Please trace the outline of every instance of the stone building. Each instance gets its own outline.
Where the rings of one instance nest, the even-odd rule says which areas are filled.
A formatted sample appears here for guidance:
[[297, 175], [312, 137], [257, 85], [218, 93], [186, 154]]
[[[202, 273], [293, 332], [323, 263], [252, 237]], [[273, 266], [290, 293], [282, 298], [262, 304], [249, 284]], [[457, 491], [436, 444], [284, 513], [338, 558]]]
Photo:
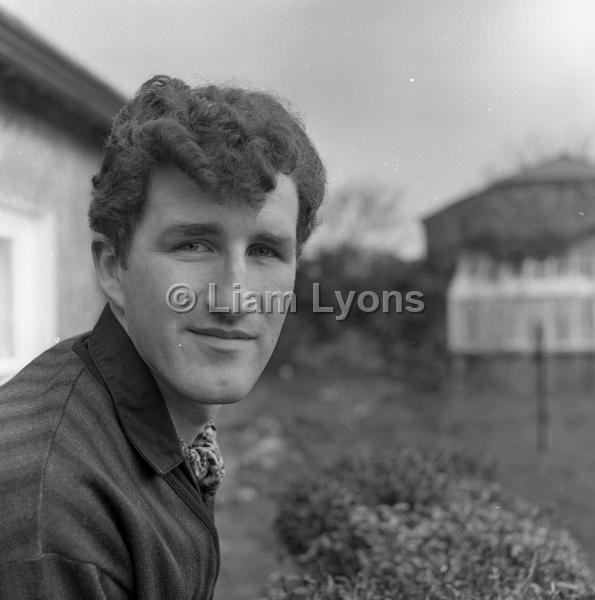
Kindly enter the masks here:
[[94, 321], [103, 303], [95, 281], [90, 252], [86, 214], [90, 197], [90, 178], [98, 169], [104, 137], [115, 112], [124, 101], [123, 97], [40, 39], [22, 24], [4, 12], [0, 12], [0, 381], [13, 374], [37, 354], [57, 340], [88, 329]]
[[428, 260], [435, 266], [452, 274], [447, 292], [447, 337], [449, 349], [455, 354], [468, 355], [504, 354], [529, 354], [540, 348], [550, 354], [579, 354], [595, 352], [595, 166], [584, 160], [564, 155], [494, 184], [451, 205], [424, 220], [428, 244]]

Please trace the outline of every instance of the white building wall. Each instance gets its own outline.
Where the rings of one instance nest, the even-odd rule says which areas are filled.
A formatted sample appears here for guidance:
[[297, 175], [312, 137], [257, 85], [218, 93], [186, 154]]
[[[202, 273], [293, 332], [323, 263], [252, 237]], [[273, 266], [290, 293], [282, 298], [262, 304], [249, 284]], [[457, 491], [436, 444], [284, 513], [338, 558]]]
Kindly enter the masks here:
[[572, 247], [565, 256], [548, 258], [544, 260], [526, 259], [520, 266], [502, 262], [497, 263], [487, 255], [469, 254], [461, 256], [447, 293], [447, 331], [449, 348], [453, 353], [484, 354], [504, 352], [523, 353], [535, 352], [539, 328], [543, 332], [542, 348], [549, 353], [572, 353], [595, 352], [595, 238], [589, 238]]
[[80, 142], [73, 136], [36, 118], [24, 114], [6, 105], [0, 104], [0, 237], [12, 246], [10, 267], [0, 279], [0, 304], [12, 308], [0, 316], [3, 321], [11, 320], [10, 327], [0, 327], [0, 331], [12, 330], [14, 338], [10, 348], [6, 340], [0, 339], [0, 382], [60, 338], [64, 338], [91, 328], [104, 302], [95, 280], [90, 250], [90, 237], [86, 217], [90, 196], [90, 178], [98, 168], [100, 157], [99, 152]]

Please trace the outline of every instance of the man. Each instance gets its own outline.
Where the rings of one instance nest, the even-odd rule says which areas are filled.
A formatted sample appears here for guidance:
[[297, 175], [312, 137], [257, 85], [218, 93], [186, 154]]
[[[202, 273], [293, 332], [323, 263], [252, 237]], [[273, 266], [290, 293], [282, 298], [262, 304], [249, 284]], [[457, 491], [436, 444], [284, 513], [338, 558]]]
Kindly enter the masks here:
[[94, 190], [89, 215], [93, 234], [92, 249], [97, 275], [108, 302], [93, 331], [48, 349], [0, 390], [0, 542], [0, 597], [4, 599], [211, 599], [219, 566], [218, 540], [212, 514], [213, 496], [223, 469], [212, 422], [220, 405], [236, 402], [248, 394], [269, 359], [286, 316], [278, 303], [272, 312], [257, 311], [233, 297], [239, 293], [287, 292], [293, 289], [297, 258], [312, 229], [324, 192], [325, 170], [301, 125], [269, 94], [211, 86], [192, 89], [181, 81], [158, 75], [147, 82], [115, 118], [100, 171], [93, 179]]

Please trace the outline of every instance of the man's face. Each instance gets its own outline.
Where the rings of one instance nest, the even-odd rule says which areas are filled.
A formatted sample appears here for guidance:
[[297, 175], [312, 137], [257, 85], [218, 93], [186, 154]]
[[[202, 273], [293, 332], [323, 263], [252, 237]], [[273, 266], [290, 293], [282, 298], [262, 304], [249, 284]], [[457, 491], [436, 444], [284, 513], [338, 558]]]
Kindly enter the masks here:
[[[265, 366], [276, 344], [285, 316], [278, 301], [270, 303], [274, 311], [254, 310], [255, 303], [244, 304], [244, 294], [249, 291], [264, 297], [266, 291], [289, 292], [293, 290], [296, 267], [296, 231], [298, 200], [295, 184], [288, 176], [279, 173], [276, 188], [267, 194], [263, 203], [255, 207], [234, 198], [219, 202], [182, 172], [174, 168], [158, 169], [152, 174], [143, 215], [135, 231], [128, 257], [128, 268], [120, 270], [124, 325], [135, 346], [160, 385], [185, 398], [208, 404], [233, 403], [248, 394]], [[166, 301], [167, 289], [178, 283], [186, 284], [197, 292], [197, 303], [193, 310], [183, 313], [175, 312]], [[229, 307], [231, 312], [211, 312], [216, 307]]]

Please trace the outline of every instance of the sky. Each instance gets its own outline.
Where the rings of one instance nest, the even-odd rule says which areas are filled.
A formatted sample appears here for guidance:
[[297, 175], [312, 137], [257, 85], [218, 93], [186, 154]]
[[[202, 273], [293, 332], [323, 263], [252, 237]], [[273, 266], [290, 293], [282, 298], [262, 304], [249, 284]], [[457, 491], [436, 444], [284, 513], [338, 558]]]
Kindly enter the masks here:
[[[0, 0], [0, 5], [62, 51], [124, 94], [131, 95], [141, 82], [157, 72], [177, 76], [191, 83], [232, 83], [276, 91], [302, 117], [327, 166], [330, 191], [367, 186], [395, 191], [403, 220], [416, 220], [487, 184], [490, 177], [509, 172], [519, 164], [519, 156], [537, 156], [587, 147], [593, 157], [595, 125], [595, 2], [588, 0], [178, 0], [171, 2], [160, 0]], [[395, 242], [413, 248], [417, 238], [411, 232]]]

